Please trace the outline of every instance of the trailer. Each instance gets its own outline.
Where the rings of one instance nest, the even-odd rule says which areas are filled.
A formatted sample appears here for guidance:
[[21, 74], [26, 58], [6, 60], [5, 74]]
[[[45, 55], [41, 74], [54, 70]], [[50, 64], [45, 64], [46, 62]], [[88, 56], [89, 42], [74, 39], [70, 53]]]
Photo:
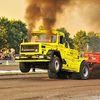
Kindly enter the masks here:
[[88, 58], [89, 59], [85, 61], [89, 64], [90, 69], [90, 73], [94, 67], [95, 64], [100, 64], [100, 53], [84, 53], [84, 57]]

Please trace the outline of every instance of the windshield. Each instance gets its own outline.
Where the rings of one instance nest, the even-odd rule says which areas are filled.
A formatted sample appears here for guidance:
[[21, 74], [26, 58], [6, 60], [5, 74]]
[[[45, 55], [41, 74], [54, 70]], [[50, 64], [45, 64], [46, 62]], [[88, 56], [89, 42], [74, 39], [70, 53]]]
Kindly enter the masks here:
[[45, 42], [56, 43], [57, 39], [57, 34], [47, 34], [49, 35], [42, 33], [37, 33], [35, 34], [36, 33], [32, 34], [31, 38], [31, 42]]

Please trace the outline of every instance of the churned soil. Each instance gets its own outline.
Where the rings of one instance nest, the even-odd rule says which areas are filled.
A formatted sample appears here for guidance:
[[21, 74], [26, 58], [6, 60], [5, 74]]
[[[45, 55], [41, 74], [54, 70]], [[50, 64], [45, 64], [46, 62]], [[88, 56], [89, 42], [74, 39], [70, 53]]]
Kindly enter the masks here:
[[90, 75], [90, 79], [100, 79], [100, 64], [95, 64], [92, 70]]
[[59, 79], [49, 79], [47, 75], [48, 74], [32, 74], [30, 75], [22, 75], [4, 76], [0, 76], [0, 100], [100, 100], [100, 79], [96, 79], [82, 80], [64, 79], [63, 80]]
[[[100, 100], [100, 70], [99, 65], [96, 65], [92, 71], [90, 77], [90, 79], [86, 80], [82, 80], [64, 79], [49, 79], [47, 74], [39, 74], [21, 75], [14, 75], [4, 76], [0, 76], [0, 100]], [[19, 70], [19, 67], [17, 66], [0, 66], [0, 70]]]

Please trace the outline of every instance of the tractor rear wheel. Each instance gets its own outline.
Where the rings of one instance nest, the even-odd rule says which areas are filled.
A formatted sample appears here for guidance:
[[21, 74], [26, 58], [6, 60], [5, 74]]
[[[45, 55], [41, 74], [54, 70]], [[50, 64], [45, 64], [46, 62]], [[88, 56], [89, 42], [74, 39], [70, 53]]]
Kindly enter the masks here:
[[73, 79], [80, 79], [85, 80], [89, 78], [90, 73], [89, 66], [87, 62], [83, 61], [81, 64], [80, 68], [80, 72], [78, 73], [73, 73], [72, 76]]
[[58, 74], [56, 73], [52, 73], [49, 69], [48, 71], [48, 77], [51, 79], [59, 79]]

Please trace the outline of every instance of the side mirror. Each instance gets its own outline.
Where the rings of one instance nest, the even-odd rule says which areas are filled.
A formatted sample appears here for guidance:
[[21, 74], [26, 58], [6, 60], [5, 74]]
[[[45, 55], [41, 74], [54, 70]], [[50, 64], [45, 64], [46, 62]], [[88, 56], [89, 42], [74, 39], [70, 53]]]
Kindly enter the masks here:
[[70, 48], [68, 41], [66, 41], [65, 46], [66, 48]]

